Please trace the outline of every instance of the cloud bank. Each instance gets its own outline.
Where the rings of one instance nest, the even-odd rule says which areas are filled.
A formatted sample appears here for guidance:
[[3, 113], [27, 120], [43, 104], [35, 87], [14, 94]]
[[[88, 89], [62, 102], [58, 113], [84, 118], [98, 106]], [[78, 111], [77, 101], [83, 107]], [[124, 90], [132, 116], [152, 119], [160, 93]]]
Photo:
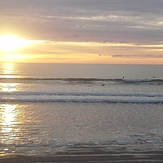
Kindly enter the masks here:
[[[42, 40], [49, 43], [52, 42], [93, 42], [105, 44], [108, 43], [115, 43], [135, 45], [138, 48], [142, 49], [141, 45], [151, 46], [150, 48], [159, 52], [153, 57], [160, 56], [163, 50], [162, 47], [155, 47], [163, 44], [163, 0], [58, 0], [6, 0], [4, 1], [0, 1], [0, 33], [7, 31], [15, 32], [26, 35], [29, 39]], [[153, 55], [148, 53], [144, 57], [150, 57]], [[122, 54], [117, 56], [121, 57], [126, 56]], [[117, 51], [112, 56], [116, 57]]]

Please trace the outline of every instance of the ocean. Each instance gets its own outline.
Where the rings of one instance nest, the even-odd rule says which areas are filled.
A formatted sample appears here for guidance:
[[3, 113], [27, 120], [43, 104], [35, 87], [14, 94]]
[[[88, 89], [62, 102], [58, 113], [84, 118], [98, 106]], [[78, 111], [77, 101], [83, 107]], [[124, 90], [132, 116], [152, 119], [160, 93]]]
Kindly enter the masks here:
[[61, 64], [46, 64], [0, 63], [0, 155], [14, 154], [27, 155], [53, 155], [58, 150], [70, 147], [83, 146], [120, 145], [139, 145], [143, 144], [150, 145], [159, 145], [163, 143], [163, 73], [162, 75], [163, 65], [115, 65]]

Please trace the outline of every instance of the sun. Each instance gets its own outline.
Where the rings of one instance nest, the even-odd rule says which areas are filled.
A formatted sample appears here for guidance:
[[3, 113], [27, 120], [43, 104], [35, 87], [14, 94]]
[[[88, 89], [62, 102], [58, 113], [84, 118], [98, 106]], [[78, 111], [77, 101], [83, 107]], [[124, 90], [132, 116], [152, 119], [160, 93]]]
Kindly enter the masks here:
[[30, 42], [29, 40], [22, 38], [12, 35], [3, 35], [5, 36], [0, 36], [0, 50], [2, 50], [8, 52], [12, 52], [18, 49], [28, 46]]

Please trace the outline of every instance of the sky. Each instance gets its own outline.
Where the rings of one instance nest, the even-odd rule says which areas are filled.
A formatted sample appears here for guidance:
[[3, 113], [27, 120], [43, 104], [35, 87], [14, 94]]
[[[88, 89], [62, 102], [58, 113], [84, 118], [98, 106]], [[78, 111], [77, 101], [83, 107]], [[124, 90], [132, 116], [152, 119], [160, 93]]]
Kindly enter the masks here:
[[30, 44], [27, 46], [19, 48], [10, 52], [0, 49], [0, 60], [3, 61], [29, 62], [60, 63], [86, 63], [109, 64], [163, 64], [163, 0], [0, 0], [0, 36], [6, 34], [13, 35], [30, 40]]

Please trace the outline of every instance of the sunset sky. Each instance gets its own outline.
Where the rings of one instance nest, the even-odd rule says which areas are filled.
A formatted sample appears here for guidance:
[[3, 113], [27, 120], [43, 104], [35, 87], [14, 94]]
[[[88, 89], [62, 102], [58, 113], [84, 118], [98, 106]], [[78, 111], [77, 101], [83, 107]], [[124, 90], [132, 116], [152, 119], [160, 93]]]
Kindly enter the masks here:
[[[163, 0], [0, 0], [0, 61], [4, 62], [8, 61], [12, 62], [55, 63], [87, 63], [110, 64], [163, 64]], [[12, 41], [11, 37], [5, 42], [3, 38], [6, 35], [16, 37]]]

